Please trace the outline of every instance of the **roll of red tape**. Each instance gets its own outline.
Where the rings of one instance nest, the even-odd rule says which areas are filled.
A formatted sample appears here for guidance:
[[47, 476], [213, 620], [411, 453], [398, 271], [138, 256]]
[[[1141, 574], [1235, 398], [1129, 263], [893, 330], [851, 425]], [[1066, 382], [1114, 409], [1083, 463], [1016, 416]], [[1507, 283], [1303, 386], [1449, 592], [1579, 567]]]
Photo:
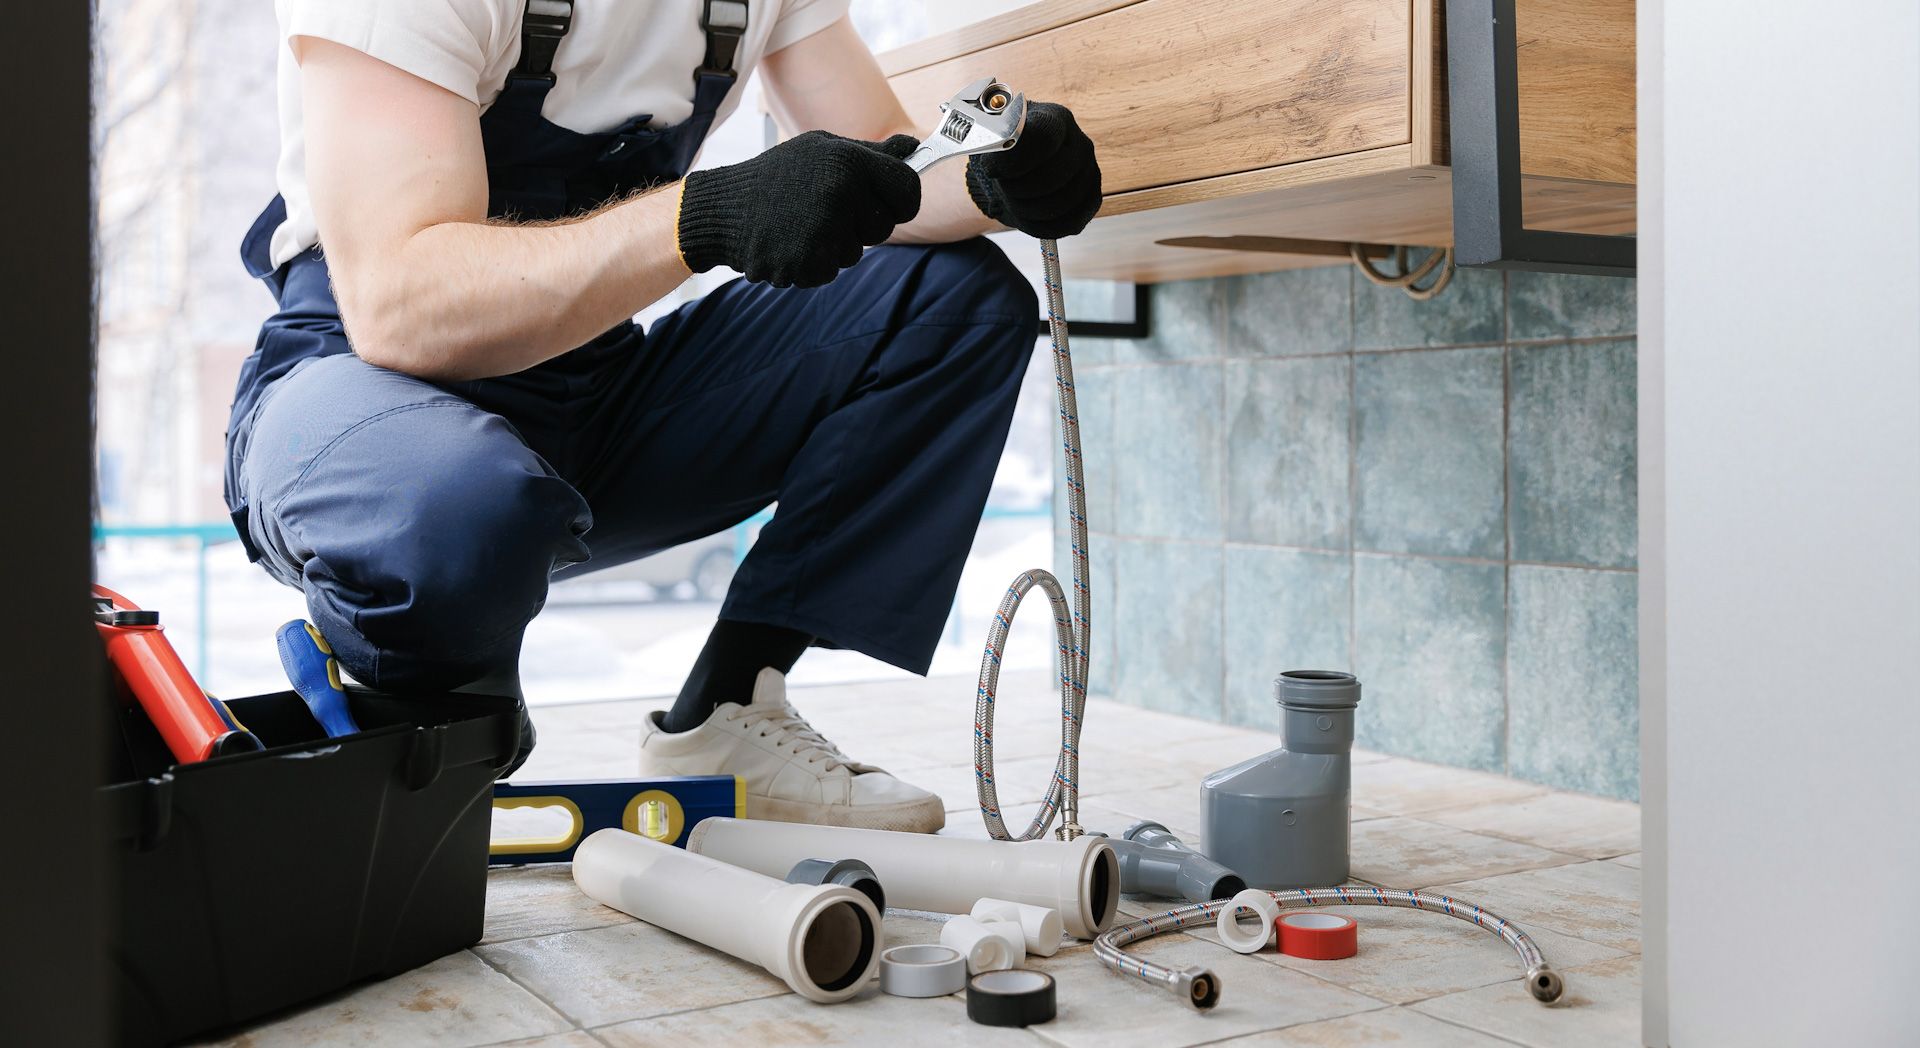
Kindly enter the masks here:
[[1276, 936], [1280, 953], [1305, 959], [1328, 960], [1352, 957], [1357, 951], [1357, 924], [1352, 918], [1334, 914], [1315, 912], [1285, 912], [1276, 921]]

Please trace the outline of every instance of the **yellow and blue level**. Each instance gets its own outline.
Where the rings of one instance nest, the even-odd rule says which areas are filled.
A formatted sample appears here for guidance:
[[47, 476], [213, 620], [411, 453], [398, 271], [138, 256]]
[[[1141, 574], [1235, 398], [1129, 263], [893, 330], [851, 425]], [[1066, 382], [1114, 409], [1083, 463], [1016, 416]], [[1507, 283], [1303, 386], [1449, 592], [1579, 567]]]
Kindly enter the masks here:
[[619, 828], [682, 848], [692, 827], [708, 817], [745, 817], [745, 782], [733, 776], [693, 776], [573, 781], [496, 782], [492, 804], [496, 813], [513, 809], [557, 809], [569, 817], [569, 826], [563, 834], [529, 837], [493, 837], [488, 844], [490, 865], [507, 865], [570, 861], [581, 839], [603, 828]]

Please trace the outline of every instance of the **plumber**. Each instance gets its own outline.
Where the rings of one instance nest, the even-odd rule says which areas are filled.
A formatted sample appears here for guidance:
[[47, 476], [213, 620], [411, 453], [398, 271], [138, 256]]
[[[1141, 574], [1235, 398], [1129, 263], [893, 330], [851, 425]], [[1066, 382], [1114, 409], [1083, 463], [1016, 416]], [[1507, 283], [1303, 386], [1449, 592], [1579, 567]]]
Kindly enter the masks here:
[[[1101, 203], [1093, 145], [1063, 106], [1033, 102], [1016, 148], [917, 175], [903, 163], [929, 113], [910, 120], [847, 16], [849, 0], [440, 0], [278, 0], [279, 191], [245, 238], [242, 257], [278, 300], [238, 381], [228, 432], [227, 499], [251, 558], [304, 595], [313, 622], [351, 676], [381, 690], [518, 693], [518, 649], [553, 580], [620, 564], [730, 527], [777, 501], [675, 703], [645, 726], [639, 773], [741, 775], [752, 817], [919, 831], [943, 825], [940, 798], [844, 755], [787, 704], [783, 676], [810, 645], [851, 649], [917, 673], [926, 672], [988, 493], [1038, 327], [1036, 295], [984, 233], [1006, 227], [1051, 238], [1081, 231]], [[756, 70], [786, 140], [739, 164], [688, 173], [707, 132], [737, 106], [741, 83]], [[643, 330], [631, 317], [697, 273], [722, 266], [745, 274]]]

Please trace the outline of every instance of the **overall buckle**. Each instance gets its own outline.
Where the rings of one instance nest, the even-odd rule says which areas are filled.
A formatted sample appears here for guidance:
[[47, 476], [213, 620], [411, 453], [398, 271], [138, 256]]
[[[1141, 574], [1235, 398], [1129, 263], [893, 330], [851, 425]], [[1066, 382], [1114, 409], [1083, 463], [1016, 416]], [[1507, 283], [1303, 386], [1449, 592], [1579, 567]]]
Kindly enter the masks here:
[[511, 75], [518, 77], [532, 77], [553, 83], [552, 63], [559, 44], [570, 28], [573, 12], [573, 0], [528, 0], [523, 16], [522, 35], [522, 54]]
[[735, 75], [734, 62], [740, 39], [745, 35], [749, 21], [749, 5], [747, 0], [704, 0], [700, 24], [707, 41], [705, 61], [695, 74]]

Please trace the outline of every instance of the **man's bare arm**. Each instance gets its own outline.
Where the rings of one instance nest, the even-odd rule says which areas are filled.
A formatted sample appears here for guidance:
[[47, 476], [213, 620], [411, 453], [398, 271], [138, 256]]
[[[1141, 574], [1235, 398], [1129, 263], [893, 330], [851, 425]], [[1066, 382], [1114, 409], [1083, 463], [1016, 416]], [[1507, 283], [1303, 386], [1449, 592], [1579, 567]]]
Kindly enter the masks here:
[[477, 107], [463, 98], [358, 51], [322, 39], [302, 37], [293, 41], [301, 69], [309, 189], [338, 300], [355, 352], [370, 363], [434, 380], [474, 379], [518, 372], [584, 343], [671, 291], [689, 275], [676, 247], [677, 185], [611, 205], [584, 217], [555, 224], [510, 225], [487, 222], [488, 185]]
[[[878, 141], [897, 133], [924, 139], [938, 113], [906, 114], [870, 50], [845, 16], [831, 26], [763, 59], [761, 68], [771, 111], [786, 135], [815, 128], [852, 138]], [[895, 228], [892, 242], [940, 243], [960, 240], [1005, 228], [985, 217], [968, 196], [964, 180], [965, 162], [949, 161], [924, 173], [920, 212], [912, 221]]]

